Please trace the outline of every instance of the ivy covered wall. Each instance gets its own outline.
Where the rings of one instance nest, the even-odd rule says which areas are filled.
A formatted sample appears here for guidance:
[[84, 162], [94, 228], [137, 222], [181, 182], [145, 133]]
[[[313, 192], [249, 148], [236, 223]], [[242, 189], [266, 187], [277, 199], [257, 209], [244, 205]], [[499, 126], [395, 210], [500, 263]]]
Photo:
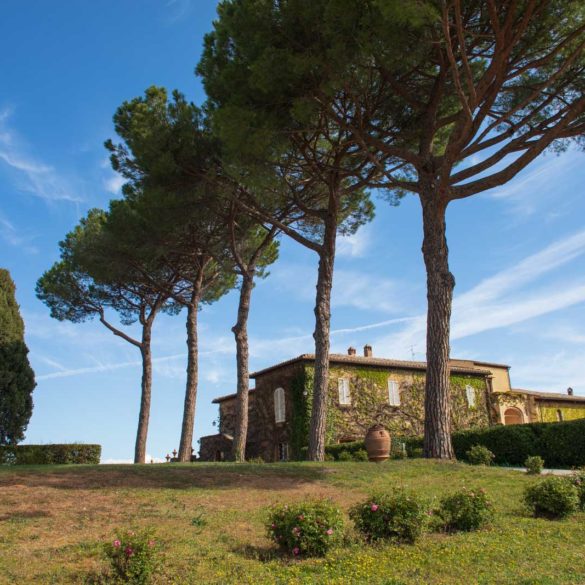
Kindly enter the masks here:
[[555, 422], [559, 421], [558, 412], [560, 410], [562, 416], [562, 420], [565, 421], [581, 419], [585, 419], [585, 406], [577, 406], [573, 407], [561, 406], [547, 406], [539, 405], [540, 417], [542, 422]]
[[[362, 439], [370, 426], [377, 423], [384, 425], [392, 435], [417, 436], [424, 434], [424, 375], [405, 371], [345, 366], [333, 366], [330, 370], [330, 377], [328, 397], [328, 416], [326, 429], [326, 444], [332, 444], [340, 441]], [[490, 407], [485, 378], [481, 376], [462, 375], [458, 374], [451, 377], [452, 404], [452, 421], [454, 430], [476, 427], [488, 426]], [[296, 375], [291, 384], [291, 452], [294, 457], [299, 458], [303, 447], [307, 445], [312, 399], [314, 368], [310, 366], [303, 366]], [[340, 405], [338, 399], [338, 378], [349, 378], [351, 398], [351, 406]], [[400, 406], [391, 406], [388, 401], [388, 379], [398, 381], [400, 389]], [[476, 404], [473, 408], [468, 405], [466, 391], [468, 385], [475, 389]]]

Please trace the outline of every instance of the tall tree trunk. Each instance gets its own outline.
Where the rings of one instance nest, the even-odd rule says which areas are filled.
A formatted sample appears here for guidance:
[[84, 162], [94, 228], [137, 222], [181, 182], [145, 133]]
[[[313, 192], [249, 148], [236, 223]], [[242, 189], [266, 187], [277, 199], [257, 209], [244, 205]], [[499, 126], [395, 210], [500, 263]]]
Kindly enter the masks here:
[[312, 409], [310, 422], [309, 437], [308, 459], [312, 461], [323, 461], [325, 453], [329, 365], [331, 309], [330, 305], [334, 266], [337, 225], [337, 209], [329, 212], [325, 225], [323, 246], [319, 260], [315, 314], [316, 319], [314, 335], [315, 345], [315, 370]]
[[188, 462], [191, 460], [194, 424], [196, 401], [198, 386], [198, 336], [197, 325], [199, 301], [198, 294], [194, 294], [188, 308], [188, 313], [186, 326], [187, 332], [187, 378], [181, 435], [178, 458], [180, 462]]
[[146, 446], [151, 402], [152, 374], [151, 337], [152, 324], [150, 321], [143, 325], [141, 348], [140, 346], [142, 362], [141, 400], [135, 450], [134, 463], [146, 463]]
[[244, 461], [248, 426], [249, 356], [247, 325], [249, 313], [251, 296], [254, 282], [253, 281], [254, 268], [248, 267], [248, 271], [243, 277], [240, 292], [237, 319], [236, 323], [232, 330], [235, 336], [236, 346], [237, 380], [236, 415], [234, 438], [232, 450], [232, 456], [235, 461]]
[[445, 216], [447, 203], [431, 192], [421, 195], [423, 211], [423, 226], [424, 236], [422, 249], [427, 273], [427, 298], [428, 302], [427, 321], [427, 367], [425, 387], [425, 415], [424, 454], [426, 458], [453, 459], [454, 453], [451, 440], [450, 401], [450, 322], [453, 292], [455, 281], [449, 269]]

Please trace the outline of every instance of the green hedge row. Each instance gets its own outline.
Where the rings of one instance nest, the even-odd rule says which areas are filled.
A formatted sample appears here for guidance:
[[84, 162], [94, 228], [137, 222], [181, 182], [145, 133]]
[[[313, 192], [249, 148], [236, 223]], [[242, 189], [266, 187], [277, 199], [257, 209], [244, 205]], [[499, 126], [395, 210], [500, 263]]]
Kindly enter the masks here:
[[67, 464], [99, 464], [101, 453], [101, 445], [91, 444], [47, 444], [43, 445], [32, 445], [0, 446], [0, 464], [19, 465]]
[[[423, 442], [421, 437], [392, 437], [391, 450], [392, 453], [402, 451], [402, 444], [404, 444], [406, 451], [407, 457], [415, 457], [422, 456], [422, 451]], [[327, 445], [325, 449], [326, 454], [332, 457], [337, 461], [342, 453], [348, 453], [353, 456], [358, 451], [366, 450], [365, 445], [365, 441], [356, 441], [343, 443]], [[307, 454], [307, 446], [300, 451], [304, 460]]]
[[[453, 434], [452, 438], [456, 457], [461, 460], [465, 460], [467, 451], [474, 445], [483, 445], [495, 454], [495, 464], [523, 466], [527, 457], [538, 455], [543, 458], [547, 467], [555, 467], [568, 468], [585, 466], [585, 419], [564, 422], [534, 423], [505, 426], [501, 425], [485, 428], [460, 431]], [[408, 456], [415, 457], [422, 456], [423, 441], [421, 437], [408, 437], [392, 436], [392, 452], [400, 449], [403, 442]], [[326, 454], [338, 460], [341, 453], [346, 452], [352, 455], [357, 451], [365, 449], [364, 441], [349, 442], [326, 446]], [[302, 453], [306, 457], [306, 447]]]
[[495, 426], [490, 428], [461, 431], [453, 434], [453, 446], [458, 459], [465, 459], [465, 454], [472, 446], [477, 444], [485, 446], [495, 454], [495, 464], [512, 465], [523, 465], [527, 457], [537, 455], [543, 458], [547, 467], [579, 467], [585, 465], [585, 418], [566, 422], [534, 423], [506, 426]]

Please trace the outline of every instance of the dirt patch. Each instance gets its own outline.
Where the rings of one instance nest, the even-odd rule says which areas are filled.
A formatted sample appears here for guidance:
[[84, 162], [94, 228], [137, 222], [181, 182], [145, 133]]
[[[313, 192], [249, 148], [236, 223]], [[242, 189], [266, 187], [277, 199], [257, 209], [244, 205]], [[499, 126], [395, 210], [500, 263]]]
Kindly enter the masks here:
[[68, 489], [138, 488], [147, 489], [186, 489], [193, 488], [214, 489], [247, 488], [254, 489], [279, 490], [306, 485], [322, 479], [325, 475], [325, 469], [316, 467], [305, 470], [302, 476], [297, 473], [284, 473], [276, 466], [266, 466], [251, 468], [228, 466], [224, 469], [220, 466], [211, 467], [195, 464], [190, 466], [158, 465], [154, 470], [149, 466], [141, 467], [125, 466], [124, 468], [104, 466], [88, 468], [61, 468], [41, 473], [24, 473], [17, 471], [0, 475], [0, 487], [46, 487]]
[[0, 521], [15, 520], [25, 519], [44, 518], [52, 516], [51, 513], [44, 510], [32, 510], [29, 509], [25, 510], [15, 511], [10, 513], [0, 514]]

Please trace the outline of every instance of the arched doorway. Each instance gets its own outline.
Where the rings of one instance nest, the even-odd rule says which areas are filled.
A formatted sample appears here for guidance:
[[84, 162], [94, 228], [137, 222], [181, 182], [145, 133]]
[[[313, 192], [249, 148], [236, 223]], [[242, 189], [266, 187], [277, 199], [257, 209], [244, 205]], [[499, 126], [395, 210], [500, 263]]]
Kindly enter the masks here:
[[521, 410], [514, 407], [509, 407], [504, 413], [504, 425], [524, 424], [524, 418]]

